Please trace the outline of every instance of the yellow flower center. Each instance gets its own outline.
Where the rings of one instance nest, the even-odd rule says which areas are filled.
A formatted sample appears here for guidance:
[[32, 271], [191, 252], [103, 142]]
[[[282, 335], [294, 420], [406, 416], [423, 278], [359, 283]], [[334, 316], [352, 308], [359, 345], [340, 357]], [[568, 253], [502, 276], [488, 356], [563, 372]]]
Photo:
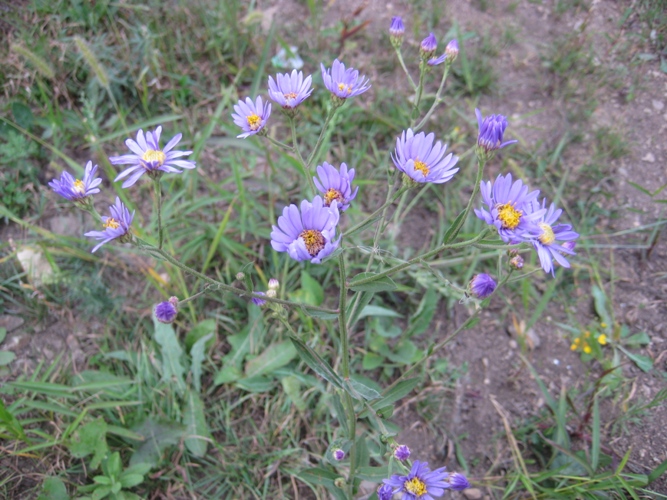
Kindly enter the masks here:
[[329, 189], [328, 189], [324, 196], [325, 207], [326, 206], [330, 206], [333, 201], [335, 200], [339, 202], [343, 202], [343, 196], [341, 192], [335, 189], [331, 188]]
[[416, 477], [410, 480], [405, 482], [403, 486], [404, 490], [418, 497], [420, 497], [427, 493], [426, 484], [422, 481]]
[[289, 92], [291, 93], [284, 94], [284, 98], [287, 100], [294, 99], [297, 97], [297, 94], [293, 92]]
[[352, 90], [352, 87], [343, 83], [339, 83], [338, 86], [339, 91], [344, 91], [348, 94], [350, 94]]
[[414, 163], [414, 169], [421, 172], [424, 176], [425, 177], [427, 176], [430, 171], [429, 167], [423, 162], [419, 160], [415, 160]]
[[540, 223], [539, 226], [543, 232], [538, 238], [541, 243], [545, 245], [551, 245], [555, 240], [555, 236], [553, 230], [549, 224], [544, 223]]
[[250, 114], [246, 119], [249, 126], [252, 131], [255, 131], [259, 129], [261, 125], [261, 117], [256, 114]]
[[74, 182], [73, 187], [74, 191], [75, 191], [82, 194], [85, 192], [85, 186], [83, 182], [83, 181], [76, 179]]
[[315, 256], [323, 249], [325, 245], [325, 241], [324, 237], [319, 230], [308, 229], [301, 232], [299, 236], [303, 239], [307, 250], [311, 256]]
[[120, 223], [116, 220], [112, 218], [108, 218], [106, 222], [103, 225], [104, 228], [107, 228], [116, 229], [120, 227]]
[[512, 203], [512, 202], [497, 206], [498, 212], [498, 217], [501, 222], [504, 229], [515, 229], [519, 225], [523, 212], [516, 209]]
[[148, 162], [152, 163], [157, 161], [158, 166], [162, 166], [166, 159], [166, 155], [162, 151], [149, 149], [142, 155], [142, 160], [148, 163]]

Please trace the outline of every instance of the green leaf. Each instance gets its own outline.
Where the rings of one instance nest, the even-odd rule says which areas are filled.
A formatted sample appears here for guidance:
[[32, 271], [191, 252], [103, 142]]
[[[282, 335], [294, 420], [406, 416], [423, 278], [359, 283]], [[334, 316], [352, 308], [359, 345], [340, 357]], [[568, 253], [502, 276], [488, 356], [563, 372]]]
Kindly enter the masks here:
[[334, 313], [331, 313], [310, 308], [307, 306], [303, 306], [301, 309], [309, 316], [320, 319], [325, 320], [329, 320], [338, 318], [338, 314]]
[[462, 210], [457, 216], [448, 229], [445, 234], [443, 239], [443, 243], [445, 244], [455, 238], [459, 231], [462, 220], [465, 214], [465, 210]]
[[658, 465], [648, 476], [648, 484], [652, 483], [654, 481], [663, 475], [667, 470], [667, 459], [666, 459]]
[[24, 104], [20, 102], [13, 102], [11, 107], [13, 116], [15, 121], [17, 125], [26, 130], [30, 129], [34, 121], [34, 116], [30, 108]]
[[439, 296], [435, 288], [428, 288], [422, 299], [416, 312], [411, 316], [408, 328], [405, 334], [407, 338], [424, 333], [430, 325], [437, 308], [439, 300]]
[[[355, 294], [348, 304], [347, 313], [349, 329], [352, 329], [358, 320], [361, 313], [370, 302], [375, 294], [371, 292], [360, 292]], [[354, 308], [354, 315], [351, 314]]]
[[237, 386], [249, 392], [260, 393], [267, 392], [273, 389], [274, 385], [274, 379], [266, 376], [255, 376], [257, 377], [243, 378], [236, 382]]
[[299, 339], [295, 337], [290, 337], [290, 339], [294, 345], [301, 359], [316, 373], [339, 389], [343, 389], [342, 380], [333, 370], [315, 351], [304, 343]]
[[5, 340], [7, 332], [6, 328], [2, 327], [0, 327], [0, 344]]
[[287, 364], [297, 356], [297, 351], [294, 345], [289, 341], [285, 341], [270, 345], [258, 356], [246, 363], [245, 374], [247, 378], [255, 377], [261, 375], [268, 374]]
[[593, 404], [593, 417], [592, 428], [591, 451], [591, 466], [593, 471], [597, 471], [599, 463], [601, 445], [600, 444], [600, 419], [599, 404], [597, 394], [595, 394]]
[[16, 357], [15, 353], [10, 351], [0, 351], [0, 366], [5, 366], [13, 362]]
[[[419, 377], [408, 379], [400, 382], [393, 387], [382, 392], [382, 399], [371, 403], [371, 407], [375, 410], [391, 405], [395, 402], [406, 396], [408, 394], [419, 384], [421, 380]], [[362, 418], [368, 415], [368, 410], [364, 410], [358, 417]]]
[[302, 397], [301, 392], [301, 383], [297, 377], [293, 376], [282, 377], [281, 382], [284, 391], [290, 399], [296, 408], [301, 412], [305, 412], [307, 408], [307, 404]]
[[178, 444], [185, 433], [185, 427], [180, 424], [173, 422], [159, 422], [150, 417], [133, 429], [133, 431], [144, 437], [144, 441], [137, 447], [130, 460], [130, 465], [141, 464], [147, 464], [154, 468], [159, 464], [163, 451], [169, 446]]
[[478, 324], [481, 318], [477, 315], [470, 318], [466, 321], [462, 328], [464, 330], [472, 328]]
[[594, 304], [596, 312], [600, 318], [602, 322], [607, 324], [609, 326], [613, 325], [613, 321], [611, 316], [607, 307], [607, 298], [605, 292], [600, 288], [596, 285], [592, 285], [592, 293], [594, 300]]
[[0, 399], [0, 430], [3, 430], [9, 433], [12, 437], [17, 438], [24, 442], [29, 442], [21, 424], [12, 413], [7, 410], [2, 399]]
[[359, 285], [355, 285], [355, 281], [358, 281], [376, 276], [376, 273], [361, 273], [356, 275], [349, 285], [349, 288], [354, 291], [361, 292], [359, 291], [373, 292], [390, 291], [394, 290], [398, 287], [393, 280], [387, 276], [379, 277], [370, 282]]
[[324, 486], [330, 494], [334, 495], [337, 500], [346, 500], [347, 496], [342, 490], [335, 486], [334, 481], [342, 475], [322, 468], [310, 468], [296, 473], [295, 475], [305, 482], [315, 485]]
[[144, 481], [144, 476], [139, 474], [123, 474], [120, 479], [120, 483], [123, 488], [131, 488], [140, 484]]
[[206, 422], [203, 402], [195, 392], [189, 390], [186, 400], [186, 406], [184, 412], [183, 422], [186, 427], [186, 432], [188, 436], [185, 440], [185, 446], [193, 455], [200, 458], [204, 456], [206, 452], [208, 444], [206, 440], [210, 435]]
[[372, 466], [364, 466], [357, 469], [356, 473], [356, 477], [368, 481], [377, 483], [381, 483], [383, 479], [387, 478], [390, 474], [387, 466], [374, 467]]
[[623, 343], [629, 347], [635, 347], [635, 348], [644, 346], [650, 343], [651, 340], [649, 336], [646, 332], [641, 332], [624, 339]]
[[625, 353], [625, 355], [637, 365], [641, 370], [645, 372], [649, 372], [653, 367], [653, 360], [646, 356], [632, 353], [621, 346], [618, 346], [621, 351]]
[[237, 367], [232, 364], [225, 364], [216, 375], [214, 381], [214, 385], [220, 385], [226, 383], [231, 383], [243, 378], [243, 374], [241, 370]]
[[[211, 348], [215, 342], [215, 333], [217, 329], [217, 324], [215, 319], [208, 319], [207, 320], [201, 321], [189, 330], [185, 337], [185, 347], [186, 351], [190, 352], [194, 344], [203, 337], [207, 336], [210, 340], [206, 346], [207, 348]], [[208, 337], [210, 333], [211, 337]]]
[[318, 281], [314, 279], [304, 270], [301, 274], [301, 286], [304, 291], [306, 291], [307, 298], [311, 299], [305, 302], [317, 306], [321, 305], [324, 299], [324, 291], [322, 287]]
[[37, 500], [70, 500], [65, 485], [61, 479], [57, 477], [47, 477], [42, 485], [42, 490]]
[[162, 381], [171, 386], [176, 382], [175, 387], [178, 394], [182, 394], [185, 390], [185, 382], [184, 380], [185, 370], [181, 362], [183, 351], [173, 328], [171, 324], [163, 324], [154, 319], [155, 331], [155, 340], [161, 346], [162, 364]]
[[201, 392], [201, 382], [202, 366], [205, 356], [206, 343], [213, 337], [214, 333], [212, 332], [200, 338], [195, 342], [190, 351], [191, 359], [191, 364], [190, 371], [191, 369], [193, 383], [197, 392]]
[[364, 356], [362, 362], [362, 366], [364, 370], [372, 370], [382, 365], [384, 361], [384, 357], [377, 354], [371, 352], [367, 352]]
[[106, 456], [109, 450], [106, 441], [107, 425], [103, 418], [99, 418], [80, 427], [75, 433], [69, 445], [69, 450], [73, 457], [78, 458], [83, 458], [91, 454], [94, 454], [89, 466], [94, 470], [98, 468], [101, 462]]
[[380, 306], [372, 305], [368, 305], [364, 307], [359, 316], [359, 320], [360, 319], [370, 316], [377, 317], [402, 317], [404, 316], [391, 309], [385, 308]]
[[362, 398], [367, 400], [371, 400], [380, 398], [381, 396], [379, 392], [372, 388], [367, 386], [351, 377], [349, 381], [346, 384], [346, 390], [354, 399], [361, 400]]

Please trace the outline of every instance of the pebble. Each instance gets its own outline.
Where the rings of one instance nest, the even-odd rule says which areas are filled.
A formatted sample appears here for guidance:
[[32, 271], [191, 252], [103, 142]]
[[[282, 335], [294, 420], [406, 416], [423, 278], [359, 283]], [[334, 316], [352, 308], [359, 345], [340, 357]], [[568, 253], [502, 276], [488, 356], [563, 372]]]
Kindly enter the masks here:
[[0, 315], [0, 328], [5, 328], [8, 334], [12, 331], [21, 326], [24, 322], [22, 318], [15, 316], [4, 314], [6, 315]]
[[650, 163], [654, 163], [655, 161], [655, 156], [651, 153], [647, 153], [643, 158], [642, 156], [642, 161], [645, 161]]
[[483, 497], [482, 491], [480, 489], [476, 488], [468, 488], [463, 491], [463, 493], [464, 497], [468, 500], [481, 500]]
[[654, 100], [653, 99], [652, 104], [654, 109], [658, 111], [660, 111], [664, 108], [664, 104], [662, 101]]

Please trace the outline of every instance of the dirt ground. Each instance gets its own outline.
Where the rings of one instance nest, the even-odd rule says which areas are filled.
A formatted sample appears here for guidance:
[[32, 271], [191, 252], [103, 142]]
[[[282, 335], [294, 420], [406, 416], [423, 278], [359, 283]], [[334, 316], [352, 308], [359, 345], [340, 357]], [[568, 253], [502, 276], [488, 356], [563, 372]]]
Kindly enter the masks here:
[[[516, 426], [546, 404], [522, 359], [517, 341], [497, 315], [502, 306], [499, 298], [483, 313], [481, 323], [461, 335], [446, 349], [448, 359], [468, 361], [468, 371], [459, 379], [440, 417], [425, 422], [409, 401], [397, 411], [395, 418], [406, 429], [400, 437], [419, 457], [457, 469], [453, 445], [457, 442], [476, 479], [490, 471], [494, 474], [511, 464], [501, 412], [493, 403], [495, 399], [511, 426]], [[512, 133], [521, 138], [520, 147], [541, 141], [553, 148], [569, 126], [564, 103], [546, 93], [540, 51], [560, 36], [586, 26], [586, 31], [594, 40], [601, 65], [617, 65], [617, 50], [627, 33], [643, 28], [632, 21], [619, 28], [619, 21], [631, 2], [594, 0], [556, 16], [554, 0], [537, 3], [525, 0], [488, 2], [482, 11], [478, 1], [442, 2], [443, 9], [467, 30], [499, 36], [508, 25], [517, 29], [516, 41], [493, 62], [498, 78], [494, 95], [481, 98], [480, 107], [510, 116]], [[616, 89], [602, 85], [594, 95], [598, 102], [590, 119], [591, 128], [613, 127], [625, 137], [630, 153], [606, 165], [605, 184], [614, 195], [605, 202], [619, 217], [601, 220], [598, 234], [610, 234], [650, 224], [665, 218], [665, 204], [656, 203], [629, 183], [634, 182], [652, 190], [667, 182], [667, 75], [659, 70], [659, 61], [652, 61], [633, 67], [626, 85]], [[615, 316], [635, 332], [646, 331], [652, 340], [642, 353], [654, 359], [655, 369], [646, 375], [631, 364], [624, 365], [625, 374], [632, 382], [631, 398], [647, 402], [667, 386], [664, 374], [667, 367], [667, 251], [664, 234], [649, 242], [651, 250], [623, 247], [637, 242], [637, 234], [593, 238], [605, 248], [604, 264], [613, 267]], [[578, 354], [569, 351], [570, 341], [554, 322], [566, 318], [559, 305], [553, 305], [533, 329], [540, 344], [526, 355], [554, 396], [564, 388], [582, 388], [586, 379], [599, 375], [599, 369], [582, 364]], [[94, 326], [88, 331], [71, 328], [76, 322], [65, 317], [37, 332], [26, 332], [16, 318], [2, 316], [0, 324], [9, 330], [7, 342], [19, 356], [17, 370], [28, 371], [41, 359], [49, 361], [64, 349], [77, 365], [84, 362], [85, 339], [89, 339]], [[412, 17], [412, 8], [401, 2], [331, 0], [327, 3], [322, 29], [334, 26], [342, 19], [351, 19], [356, 8], [362, 7], [357, 19], [370, 22], [364, 32], [365, 42], [346, 50], [346, 56], [369, 75], [374, 85], [391, 85], [396, 75], [379, 72], [363, 49], [365, 43], [380, 43], [393, 15], [401, 15], [406, 21]], [[604, 443], [618, 458], [631, 448], [630, 469], [644, 474], [667, 458], [666, 405], [654, 409], [622, 436], [607, 436]], [[293, 29], [294, 36], [306, 27], [309, 12], [303, 1], [257, 1], [258, 7]], [[584, 165], [589, 152], [583, 142], [564, 151], [564, 166], [574, 174]], [[588, 287], [576, 290], [582, 325], [593, 318], [592, 299]], [[469, 314], [458, 305], [452, 315], [438, 318], [453, 329]], [[635, 98], [628, 102], [625, 98], [633, 77], [638, 83]], [[450, 25], [449, 17], [441, 15], [439, 40]], [[667, 479], [661, 478], [652, 488], [667, 494]], [[630, 53], [647, 50], [639, 46], [627, 48]], [[411, 239], [409, 224], [401, 237]], [[619, 407], [610, 407], [610, 416], [620, 411]]]

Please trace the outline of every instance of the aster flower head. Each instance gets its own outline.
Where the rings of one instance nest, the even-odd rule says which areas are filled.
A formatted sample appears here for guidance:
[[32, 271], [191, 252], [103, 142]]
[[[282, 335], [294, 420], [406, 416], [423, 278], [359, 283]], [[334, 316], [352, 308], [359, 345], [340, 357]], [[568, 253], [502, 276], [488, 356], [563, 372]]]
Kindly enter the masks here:
[[513, 181], [510, 173], [505, 176], [500, 174], [492, 185], [490, 181], [480, 183], [480, 191], [484, 202], [488, 208], [475, 209], [475, 214], [489, 225], [493, 225], [497, 228], [499, 236], [507, 243], [517, 243], [523, 241], [528, 241], [542, 233], [537, 223], [545, 212], [544, 210], [533, 211], [532, 202], [540, 195], [538, 190], [529, 192], [528, 187], [523, 184], [522, 180]]
[[[257, 297], [252, 297], [251, 299], [252, 303], [260, 307], [266, 304], [266, 301], [261, 299]], [[254, 291], [255, 294], [264, 296], [267, 295], [263, 292], [259, 291]]]
[[179, 143], [182, 137], [180, 133], [173, 137], [164, 148], [160, 149], [159, 142], [162, 128], [160, 125], [154, 132], [145, 132], [140, 129], [137, 134], [137, 140], [128, 139], [124, 142], [133, 154], [112, 157], [108, 160], [114, 165], [131, 165], [116, 177], [115, 182], [127, 177], [121, 187], [128, 188], [135, 184], [143, 174], [147, 173], [150, 177], [158, 177], [162, 172], [173, 173], [182, 173], [184, 169], [195, 169], [195, 162], [179, 158], [190, 155], [193, 151], [173, 151], [174, 147]]
[[470, 488], [470, 484], [466, 476], [460, 473], [452, 473], [448, 479], [452, 489], [456, 491], [461, 491]]
[[447, 146], [438, 141], [434, 144], [435, 134], [431, 133], [427, 135], [422, 131], [415, 136], [412, 130], [408, 129], [396, 140], [396, 148], [392, 158], [395, 166], [414, 182], [421, 183], [429, 182], [439, 184], [449, 181], [460, 168], [454, 168], [459, 158], [451, 153], [445, 156]]
[[268, 80], [269, 90], [269, 97], [284, 109], [290, 110], [295, 108], [313, 93], [312, 82], [311, 74], [304, 79], [302, 72], [295, 69], [289, 74], [277, 74], [275, 82], [271, 75]]
[[409, 458], [411, 453], [409, 447], [406, 445], [399, 445], [394, 451], [394, 456], [397, 460], [401, 461], [405, 461]]
[[168, 324], [172, 323], [175, 319], [178, 313], [178, 303], [179, 301], [177, 297], [173, 296], [167, 301], [161, 302], [155, 306], [154, 310], [155, 316], [158, 321], [162, 323]]
[[378, 500], [391, 500], [393, 496], [393, 489], [390, 485], [386, 484], [382, 484], [377, 490], [377, 492]]
[[497, 285], [494, 279], [489, 275], [481, 272], [473, 277], [469, 284], [469, 289], [472, 296], [479, 299], [484, 299], [491, 295], [495, 290]]
[[428, 466], [427, 462], [414, 461], [411, 470], [407, 476], [393, 475], [389, 478], [383, 480], [384, 483], [394, 488], [394, 493], [399, 492], [403, 494], [402, 500], [430, 500], [443, 494], [445, 489], [449, 489], [452, 486], [447, 482], [448, 474], [445, 467], [431, 471]]
[[431, 58], [435, 52], [437, 48], [437, 39], [432, 32], [420, 43], [420, 54], [423, 60], [427, 60]]
[[245, 138], [260, 133], [264, 128], [271, 113], [271, 103], [267, 102], [263, 103], [261, 96], [258, 96], [254, 103], [249, 96], [244, 101], [240, 99], [234, 107], [235, 113], [232, 114], [234, 123], [242, 129], [243, 133], [237, 136], [237, 138]]
[[541, 232], [537, 237], [531, 241], [538, 255], [542, 268], [545, 272], [554, 275], [554, 260], [563, 267], [569, 268], [570, 264], [564, 255], [576, 255], [573, 249], [573, 245], [579, 234], [572, 230], [572, 226], [568, 224], [557, 224], [556, 222], [562, 213], [562, 209], [557, 209], [555, 204], [551, 204], [547, 210], [546, 205], [546, 199], [544, 199], [541, 204], [535, 200], [530, 205], [530, 210], [536, 212], [542, 213], [541, 217], [537, 220], [537, 224]]
[[322, 194], [325, 206], [329, 206], [335, 201], [337, 202], [339, 211], [344, 212], [348, 208], [352, 200], [356, 197], [358, 190], [358, 186], [352, 191], [352, 184], [355, 174], [355, 170], [350, 168], [349, 172], [346, 164], [342, 163], [339, 170], [326, 162], [317, 167], [317, 177], [312, 177], [316, 187]]
[[60, 180], [54, 179], [48, 184], [55, 192], [68, 200], [78, 202], [83, 200], [87, 197], [100, 192], [99, 185], [103, 182], [101, 178], [95, 177], [99, 166], [93, 165], [91, 161], [88, 161], [84, 170], [84, 175], [81, 181], [77, 179], [67, 172], [62, 172]]
[[304, 199], [301, 203], [300, 208], [293, 204], [284, 208], [282, 215], [278, 219], [277, 224], [271, 233], [271, 244], [274, 250], [281, 252], [286, 252], [294, 259], [298, 261], [309, 260], [314, 263], [319, 263], [336, 249], [340, 241], [340, 235], [336, 240], [335, 235], [336, 227], [339, 221], [339, 213], [337, 202], [332, 203], [330, 207], [326, 206], [322, 197], [316, 195], [312, 203]]
[[321, 63], [321, 71], [325, 86], [340, 103], [345, 99], [359, 95], [366, 91], [370, 88], [369, 80], [363, 75], [359, 76], [359, 71], [352, 68], [346, 69], [343, 63], [336, 59], [333, 63], [331, 68], [327, 69]]
[[127, 242], [131, 240], [130, 228], [134, 215], [134, 210], [131, 214], [127, 208], [117, 196], [114, 204], [110, 208], [111, 217], [102, 216], [102, 220], [104, 229], [101, 231], [92, 231], [85, 233], [85, 236], [94, 238], [96, 240], [101, 241], [91, 250], [94, 252], [99, 249], [102, 245], [118, 238], [122, 242]]
[[503, 142], [503, 136], [508, 123], [506, 117], [502, 115], [491, 115], [483, 118], [479, 109], [475, 110], [478, 122], [478, 154], [484, 154], [488, 155], [511, 144], [518, 142], [517, 140]]

